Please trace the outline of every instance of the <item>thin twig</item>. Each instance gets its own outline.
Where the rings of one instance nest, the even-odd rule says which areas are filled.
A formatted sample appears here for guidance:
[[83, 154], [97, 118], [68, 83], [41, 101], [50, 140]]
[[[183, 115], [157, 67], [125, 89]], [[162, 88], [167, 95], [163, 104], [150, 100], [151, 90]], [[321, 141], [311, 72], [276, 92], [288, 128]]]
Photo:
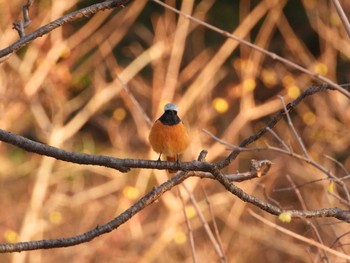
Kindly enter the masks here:
[[[287, 174], [286, 177], [292, 186], [295, 193], [301, 205], [302, 209], [307, 210], [308, 208], [303, 197], [299, 190], [296, 186], [294, 181], [293, 180], [290, 175]], [[304, 219], [307, 223], [312, 228], [313, 232], [317, 239], [320, 244], [324, 245], [324, 243], [322, 239], [318, 230], [313, 223], [309, 220]], [[327, 254], [327, 251], [323, 250], [324, 255], [323, 257], [327, 260], [325, 261], [329, 262], [329, 258]]]
[[201, 211], [195, 198], [191, 192], [185, 184], [183, 184], [183, 187], [189, 196], [192, 204], [197, 213], [202, 224], [215, 250], [219, 257], [221, 262], [225, 263], [226, 262], [226, 258], [212, 231], [209, 226], [202, 212]]
[[[328, 180], [327, 181], [331, 180], [330, 178], [326, 177], [327, 178], [322, 178], [309, 181], [307, 181], [307, 182], [296, 185], [295, 188], [300, 188], [305, 186], [311, 184], [318, 182], [324, 181]], [[277, 192], [290, 191], [295, 189], [292, 187], [280, 187], [282, 188], [274, 189], [273, 188], [273, 192]]]
[[350, 256], [343, 253], [337, 251], [319, 243], [313, 240], [307, 238], [291, 231], [278, 225], [271, 222], [257, 214], [251, 210], [250, 209], [250, 214], [255, 218], [267, 225], [289, 236], [306, 243], [315, 247], [321, 248], [326, 251], [340, 258], [346, 259], [349, 260]]
[[[327, 178], [323, 178], [310, 181], [307, 182], [299, 185], [296, 187], [300, 188], [306, 185], [325, 180], [328, 180], [333, 181], [342, 188], [348, 200], [350, 194], [349, 193], [347, 186], [344, 181], [344, 176], [343, 178], [339, 178], [333, 174], [330, 170], [324, 167], [320, 164], [311, 159], [308, 159], [308, 158], [295, 153], [294, 152], [271, 146], [270, 146], [265, 147], [245, 148], [237, 148], [240, 152], [244, 152], [246, 151], [250, 152], [255, 151], [264, 151], [269, 150], [277, 152], [288, 155], [294, 158], [304, 161], [309, 164], [313, 166], [320, 171], [326, 175], [327, 175]], [[338, 196], [333, 193], [329, 193], [332, 195], [344, 204], [348, 206], [350, 202]], [[278, 190], [274, 190], [277, 192], [278, 191], [293, 190], [293, 188], [287, 187], [288, 188], [283, 188]], [[237, 180], [231, 180], [234, 181], [239, 181]]]
[[332, 0], [333, 3], [340, 18], [344, 26], [344, 28], [347, 34], [350, 39], [350, 23], [339, 1], [337, 0]]
[[336, 194], [333, 192], [328, 191], [328, 195], [329, 194], [339, 201], [340, 202], [345, 205], [349, 207], [350, 207], [350, 202], [341, 197], [337, 194]]
[[267, 130], [274, 136], [274, 138], [278, 140], [278, 141], [285, 149], [286, 150], [290, 152], [292, 151], [291, 147], [286, 144], [282, 138], [280, 138], [280, 137], [277, 133], [272, 130], [273, 129], [268, 128]]
[[[180, 189], [178, 189], [179, 195], [182, 202], [183, 210], [188, 230], [191, 248], [192, 255], [193, 261], [195, 263], [197, 263], [197, 255], [196, 253], [194, 239], [193, 234], [189, 220], [186, 212], [185, 203], [183, 197], [182, 197]], [[204, 162], [208, 152], [206, 150], [202, 150], [204, 151], [201, 151], [197, 159], [198, 161], [203, 162]], [[184, 184], [183, 184], [184, 186], [186, 185]]]
[[147, 122], [148, 126], [152, 126], [152, 122], [151, 120], [145, 112], [140, 104], [133, 94], [131, 92], [127, 84], [117, 75], [116, 74], [116, 78], [120, 83], [123, 89], [127, 94], [131, 100], [132, 102], [141, 114], [145, 120]]
[[275, 199], [270, 196], [266, 191], [266, 186], [263, 184], [259, 184], [259, 186], [263, 188], [263, 191], [265, 199], [269, 202], [273, 204], [281, 209], [282, 209], [281, 203]]
[[211, 137], [216, 141], [231, 148], [232, 149], [238, 148], [238, 146], [232, 144], [227, 142], [227, 141], [221, 139], [216, 136], [212, 133], [206, 129], [202, 129], [202, 131]]
[[196, 263], [198, 262], [197, 257], [195, 245], [193, 234], [193, 233], [189, 219], [186, 212], [186, 208], [184, 199], [181, 193], [180, 189], [178, 189], [179, 196], [182, 203], [183, 211], [185, 219], [188, 232], [189, 239], [190, 243], [192, 258], [194, 263]]
[[342, 188], [342, 189], [346, 196], [347, 202], [346, 202], [349, 207], [350, 205], [350, 194], [348, 190], [347, 186], [344, 181], [349, 175], [349, 171], [346, 169], [344, 165], [335, 159], [327, 155], [325, 155], [325, 157], [331, 160], [341, 167], [346, 174], [344, 177], [339, 178], [339, 181], [337, 181]]
[[4, 61], [4, 59], [8, 58], [8, 55], [15, 52], [35, 39], [42, 36], [63, 25], [83, 18], [89, 17], [97, 13], [97, 12], [118, 7], [124, 7], [131, 0], [111, 0], [95, 4], [89, 6], [75, 11], [59, 18], [41, 27], [33, 32], [22, 37], [18, 40], [9, 46], [1, 50], [0, 51], [0, 63]]
[[[245, 147], [254, 142], [263, 136], [269, 130], [267, 129], [272, 129], [285, 114], [284, 109], [279, 110], [267, 124], [257, 132], [251, 136], [247, 138], [240, 143], [239, 147]], [[294, 100], [286, 105], [287, 110], [289, 112], [295, 109], [297, 105], [307, 97], [319, 92], [327, 90], [335, 90], [335, 88], [329, 85], [324, 84], [317, 86], [312, 86], [308, 88], [304, 91]], [[220, 169], [229, 165], [237, 156], [240, 152], [240, 150], [234, 147], [233, 150], [229, 156], [224, 160], [215, 164]], [[345, 90], [350, 90], [350, 84], [341, 85]]]
[[350, 234], [350, 231], [348, 231], [344, 233], [336, 238], [336, 240], [332, 243], [333, 244], [329, 246], [330, 248], [334, 247], [337, 242], [339, 242], [340, 239]]
[[324, 156], [334, 162], [345, 172], [345, 176], [349, 176], [350, 174], [349, 172], [343, 164], [334, 158], [328, 155], [324, 155]]
[[[281, 153], [306, 162], [310, 164], [322, 172], [327, 175], [327, 178], [318, 179], [316, 180], [310, 181], [297, 187], [305, 186], [304, 185], [324, 180], [330, 180], [334, 181], [338, 184], [343, 188], [346, 193], [347, 191], [346, 185], [343, 183], [344, 178], [339, 179], [330, 171], [316, 162], [301, 155], [294, 153], [288, 146], [287, 150], [271, 146], [261, 147], [255, 147], [249, 148], [239, 147], [232, 145], [232, 148], [234, 153], [237, 154], [243, 152], [267, 151], [273, 151]], [[246, 180], [245, 177], [252, 179], [258, 175], [255, 173], [238, 173], [231, 176], [225, 175], [228, 180], [237, 182]], [[198, 174], [199, 177], [204, 178], [212, 178], [212, 175], [202, 174], [204, 175]], [[227, 146], [231, 145], [223, 140], [220, 139], [217, 141]], [[216, 140], [217, 137], [213, 135], [209, 132], [205, 132]], [[292, 190], [292, 188], [284, 188], [281, 190]]]
[[216, 239], [224, 257], [223, 256], [222, 261], [227, 263], [228, 262], [226, 257], [224, 253], [224, 249], [222, 241], [220, 235], [218, 227], [216, 221], [213, 211], [212, 207], [207, 194], [205, 188], [201, 185], [202, 190], [204, 194], [206, 202], [208, 206], [210, 215], [211, 215], [211, 219], [213, 223], [214, 231], [215, 231]]
[[280, 99], [283, 106], [284, 111], [287, 118], [288, 124], [292, 131], [294, 136], [302, 150], [305, 156], [308, 160], [312, 160], [311, 159], [301, 138], [297, 132], [292, 121], [291, 120], [290, 116], [286, 107], [285, 101], [284, 100], [282, 96], [278, 96], [279, 100]]

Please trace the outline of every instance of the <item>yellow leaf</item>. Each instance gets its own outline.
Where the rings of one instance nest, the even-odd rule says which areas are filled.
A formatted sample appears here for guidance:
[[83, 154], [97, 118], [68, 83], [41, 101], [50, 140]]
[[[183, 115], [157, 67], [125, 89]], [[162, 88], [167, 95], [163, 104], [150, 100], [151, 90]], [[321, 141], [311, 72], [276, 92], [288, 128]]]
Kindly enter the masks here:
[[295, 79], [293, 76], [289, 75], [285, 75], [284, 77], [283, 75], [282, 81], [284, 86], [288, 86], [295, 85], [296, 80]]
[[330, 193], [334, 193], [334, 180], [333, 182], [332, 180], [328, 186], [328, 190]]
[[57, 211], [54, 211], [50, 213], [49, 216], [49, 221], [54, 224], [56, 224], [56, 225], [61, 223], [62, 221], [62, 215], [61, 213]]
[[186, 214], [188, 219], [190, 219], [196, 216], [196, 212], [193, 206], [186, 206], [185, 208]]
[[246, 92], [250, 92], [254, 90], [256, 86], [256, 83], [254, 79], [245, 79], [243, 82], [243, 90]]
[[298, 86], [294, 85], [291, 85], [287, 87], [288, 96], [292, 99], [294, 99], [300, 95], [300, 90]]
[[118, 121], [120, 122], [124, 120], [126, 116], [126, 110], [123, 108], [119, 107], [115, 109], [113, 113], [113, 118]]
[[261, 77], [263, 82], [265, 86], [270, 87], [271, 87], [277, 84], [277, 76], [274, 70], [268, 69], [263, 69], [261, 73]]
[[228, 110], [229, 106], [229, 105], [226, 99], [219, 97], [218, 97], [213, 100], [212, 104], [215, 110], [219, 113], [224, 113]]
[[310, 112], [305, 112], [307, 113], [303, 114], [303, 119], [304, 123], [308, 124], [306, 125], [311, 125], [315, 123], [316, 119], [316, 118], [315, 114], [309, 111]]
[[12, 243], [17, 242], [18, 238], [18, 233], [13, 230], [9, 229], [8, 229], [6, 230], [5, 230], [4, 234], [4, 238], [6, 242]]
[[185, 233], [182, 231], [177, 231], [174, 236], [174, 240], [176, 244], [183, 244], [187, 241], [187, 237]]
[[329, 18], [330, 18], [330, 23], [335, 26], [340, 26], [342, 24], [341, 20], [336, 12], [332, 12]]
[[292, 217], [290, 213], [288, 212], [282, 212], [278, 217], [279, 220], [286, 223], [290, 223], [292, 219]]
[[314, 69], [315, 73], [320, 74], [318, 75], [323, 75], [323, 76], [327, 74], [328, 70], [328, 68], [326, 64], [322, 63], [318, 63], [314, 65]]
[[128, 186], [126, 186], [123, 190], [123, 195], [129, 199], [132, 200], [134, 200], [138, 198], [140, 194], [138, 189], [134, 187]]

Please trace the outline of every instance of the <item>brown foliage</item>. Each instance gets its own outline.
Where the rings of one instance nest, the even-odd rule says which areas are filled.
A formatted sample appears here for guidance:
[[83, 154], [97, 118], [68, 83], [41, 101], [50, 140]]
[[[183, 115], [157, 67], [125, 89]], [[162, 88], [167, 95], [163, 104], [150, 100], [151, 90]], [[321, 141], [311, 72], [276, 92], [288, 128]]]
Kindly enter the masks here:
[[[207, 149], [207, 162], [223, 161], [241, 141], [253, 135], [268, 123], [271, 117], [283, 107], [278, 95], [290, 102], [321, 78], [337, 83], [349, 83], [349, 39], [333, 5], [326, 1], [304, 1], [298, 6], [286, 1], [265, 0], [255, 4], [248, 1], [237, 1], [237, 5], [223, 4], [221, 0], [183, 1], [176, 6], [183, 12], [229, 32], [263, 49], [277, 54], [310, 71], [302, 72], [275, 58], [231, 39], [228, 33], [219, 34], [151, 1], [131, 1], [125, 8], [109, 9], [79, 21], [73, 20], [36, 39], [0, 63], [0, 86], [1, 128], [67, 151], [136, 159], [157, 159], [157, 155], [151, 151], [147, 140], [150, 124], [160, 115], [164, 102], [173, 101], [179, 105], [179, 114], [191, 131], [191, 146], [181, 159], [185, 161], [195, 160], [202, 149]], [[288, 224], [248, 203], [241, 201], [213, 180], [192, 177], [163, 195], [159, 201], [143, 210], [116, 230], [81, 245], [64, 249], [42, 250], [0, 255], [1, 262], [112, 262], [193, 262], [191, 251], [195, 254], [198, 262], [217, 262], [222, 252], [228, 262], [342, 262], [338, 253], [349, 254], [348, 224], [333, 218], [294, 219]], [[81, 234], [104, 224], [130, 207], [141, 197], [168, 179], [165, 170], [133, 169], [124, 174], [106, 167], [74, 164], [31, 153], [2, 142], [0, 146], [0, 198], [1, 202], [0, 243], [69, 237]], [[255, 149], [240, 151], [238, 157], [224, 170], [225, 174], [248, 171], [251, 159], [270, 160], [273, 164], [266, 176], [234, 184], [247, 193], [282, 209], [310, 210], [337, 207], [349, 210], [348, 190], [350, 126], [349, 98], [337, 91], [317, 92], [300, 102], [289, 117], [303, 144], [296, 139], [290, 123], [282, 121], [250, 146]], [[78, 1], [34, 1], [29, 11], [31, 22], [25, 30], [27, 34], [77, 8]], [[18, 40], [18, 34], [10, 25], [21, 17], [21, 0], [9, 2], [0, 1], [1, 48], [5, 48]], [[311, 240], [305, 242], [280, 228]], [[349, 4], [343, 1], [344, 13], [349, 13]], [[176, 1], [164, 1], [174, 7]], [[272, 147], [288, 151], [283, 153]]]

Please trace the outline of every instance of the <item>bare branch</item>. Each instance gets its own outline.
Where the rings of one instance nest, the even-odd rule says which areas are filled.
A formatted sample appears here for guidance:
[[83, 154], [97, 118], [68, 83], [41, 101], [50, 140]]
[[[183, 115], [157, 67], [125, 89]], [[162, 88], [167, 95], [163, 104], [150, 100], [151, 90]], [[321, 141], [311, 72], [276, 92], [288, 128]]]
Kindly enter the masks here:
[[[325, 180], [333, 181], [339, 185], [342, 189], [348, 200], [346, 200], [338, 196], [333, 193], [330, 194], [344, 204], [349, 206], [349, 197], [350, 195], [344, 180], [347, 177], [340, 178], [336, 177], [330, 170], [324, 167], [310, 158], [300, 155], [294, 152], [290, 149], [285, 150], [283, 149], [271, 146], [263, 147], [243, 148], [234, 146], [233, 149], [240, 152], [268, 151], [273, 151], [284, 154], [303, 161], [313, 166], [320, 171], [328, 177], [315, 180], [309, 181], [300, 185], [296, 186], [296, 189], [306, 185]], [[232, 182], [239, 182], [251, 179], [265, 175], [268, 171], [272, 163], [267, 160], [262, 160], [260, 165], [261, 167], [262, 165], [266, 166], [261, 173], [261, 168], [255, 172], [254, 170], [247, 173], [239, 173], [231, 175], [225, 175], [228, 180]], [[207, 178], [214, 179], [211, 173], [207, 173], [205, 174], [199, 174], [199, 177], [203, 178]], [[286, 187], [288, 188], [279, 189], [278, 191], [290, 190], [295, 189], [292, 187]], [[219, 141], [222, 142], [227, 146], [228, 144], [221, 140]]]
[[107, 156], [95, 155], [91, 154], [70, 152], [48, 145], [36, 142], [16, 134], [0, 129], [0, 140], [19, 147], [29, 152], [32, 152], [51, 157], [60, 160], [79, 164], [96, 165], [108, 167], [118, 170], [122, 172], [127, 172], [131, 168], [144, 168], [159, 169], [163, 170], [167, 169], [189, 171], [209, 171], [213, 165], [209, 163], [197, 161], [187, 162], [175, 162], [157, 161], [138, 159], [123, 159]]
[[80, 235], [74, 236], [73, 237], [43, 240], [35, 241], [24, 242], [4, 244], [0, 244], [0, 253], [15, 252], [19, 252], [28, 250], [47, 249], [63, 247], [74, 246], [86, 242], [90, 241], [95, 238], [103, 234], [108, 233], [116, 229], [131, 218], [137, 213], [155, 201], [166, 192], [182, 182], [190, 176], [190, 174], [185, 172], [181, 172], [176, 175], [164, 183], [157, 187], [155, 187], [148, 193], [140, 199], [133, 205], [118, 216], [104, 225], [98, 226], [94, 229]]
[[[276, 124], [285, 114], [284, 109], [279, 110], [267, 124], [255, 134], [247, 138], [240, 143], [239, 147], [245, 147], [250, 144], [256, 141], [268, 131], [268, 129], [272, 129]], [[325, 84], [318, 86], [312, 86], [307, 89], [300, 94], [296, 99], [286, 105], [288, 112], [292, 111], [301, 101], [307, 97], [319, 92], [327, 90], [335, 90], [335, 87]], [[230, 155], [224, 160], [216, 164], [219, 169], [227, 166], [236, 158], [240, 151], [240, 150], [234, 148]], [[350, 90], [350, 84], [341, 85], [343, 89]]]
[[265, 211], [274, 215], [278, 215], [282, 213], [282, 212], [286, 212], [290, 213], [292, 217], [297, 218], [303, 217], [307, 218], [318, 217], [334, 217], [340, 220], [350, 223], [350, 210], [343, 210], [337, 207], [333, 208], [329, 208], [314, 210], [283, 210], [273, 205], [267, 203], [245, 192], [233, 184], [232, 185], [229, 181], [218, 169], [214, 168], [211, 172], [220, 183], [230, 192], [245, 202], [251, 203]]
[[[111, 0], [91, 5], [87, 7], [78, 10], [63, 16], [53, 21], [29, 34], [22, 37], [11, 45], [1, 50], [0, 49], [0, 63], [4, 61], [2, 58], [7, 58], [9, 54], [15, 52], [35, 39], [42, 36], [63, 25], [77, 20], [83, 18], [89, 17], [100, 11], [108, 9], [112, 9], [116, 7], [123, 7], [131, 0]], [[20, 26], [24, 26], [23, 21]]]
[[22, 10], [24, 22], [23, 20], [19, 20], [19, 21], [13, 23], [13, 27], [18, 33], [20, 37], [21, 38], [25, 36], [25, 34], [24, 30], [31, 22], [30, 18], [29, 17], [29, 9], [32, 4], [34, 0], [28, 0], [27, 3], [22, 6]]
[[[268, 160], [262, 160], [258, 161], [253, 159], [252, 161], [251, 159], [250, 167], [248, 172], [241, 173], [229, 174], [225, 175], [226, 178], [231, 182], [241, 182], [249, 180], [256, 178], [258, 178], [267, 174], [272, 164], [272, 162]], [[215, 181], [215, 177], [212, 174], [208, 172], [204, 173], [205, 172], [199, 172], [201, 173], [196, 173], [194, 176], [201, 178], [214, 179]], [[242, 151], [244, 150], [243, 148]]]

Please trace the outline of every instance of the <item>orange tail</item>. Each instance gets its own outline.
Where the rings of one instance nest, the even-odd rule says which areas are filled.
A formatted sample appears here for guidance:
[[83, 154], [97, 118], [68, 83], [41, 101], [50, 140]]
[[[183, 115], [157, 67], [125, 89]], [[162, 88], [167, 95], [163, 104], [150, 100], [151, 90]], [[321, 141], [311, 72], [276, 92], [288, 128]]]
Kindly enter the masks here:
[[[166, 160], [170, 162], [174, 162], [178, 160], [177, 159], [176, 156], [166, 156]], [[176, 170], [168, 170], [169, 173], [175, 173], [179, 171]]]

